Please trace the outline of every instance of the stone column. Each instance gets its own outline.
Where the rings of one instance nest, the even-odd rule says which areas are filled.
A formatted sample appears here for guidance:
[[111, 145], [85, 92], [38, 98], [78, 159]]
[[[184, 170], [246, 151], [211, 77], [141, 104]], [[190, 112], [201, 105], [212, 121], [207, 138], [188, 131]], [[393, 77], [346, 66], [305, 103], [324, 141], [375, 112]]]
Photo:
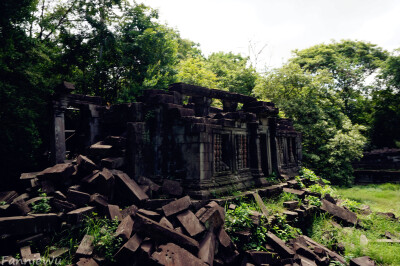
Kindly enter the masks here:
[[62, 96], [58, 99], [53, 101], [53, 117], [51, 133], [52, 137], [51, 146], [51, 159], [53, 164], [63, 163], [66, 157], [65, 131], [65, 127], [64, 114], [67, 107], [68, 102], [66, 96]]
[[247, 124], [249, 135], [248, 133], [249, 139], [249, 157], [250, 167], [252, 175], [256, 178], [259, 178], [264, 176], [262, 172], [261, 161], [260, 141], [258, 131], [258, 123], [252, 122], [251, 122]]

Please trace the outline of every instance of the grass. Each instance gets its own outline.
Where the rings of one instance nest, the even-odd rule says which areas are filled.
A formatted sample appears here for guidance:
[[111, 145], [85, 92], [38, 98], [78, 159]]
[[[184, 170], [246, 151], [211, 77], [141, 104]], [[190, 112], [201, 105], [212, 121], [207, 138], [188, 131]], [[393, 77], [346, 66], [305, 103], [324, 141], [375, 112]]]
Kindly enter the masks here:
[[379, 212], [393, 212], [396, 216], [396, 217], [400, 216], [400, 184], [388, 184], [373, 185], [359, 186], [355, 186], [351, 188], [336, 188], [336, 193], [342, 198], [346, 198], [354, 200], [360, 203], [365, 204], [370, 206], [372, 211]]
[[[358, 214], [358, 218], [361, 222], [362, 228], [356, 227], [337, 227], [330, 216], [326, 214], [321, 214], [316, 216], [311, 227], [308, 231], [308, 235], [318, 242], [331, 249], [336, 243], [340, 243], [344, 244], [345, 250], [345, 256], [348, 260], [355, 257], [365, 256], [369, 256], [373, 259], [380, 265], [400, 265], [400, 244], [380, 243], [375, 241], [379, 239], [385, 239], [385, 232], [389, 232], [400, 239], [400, 223], [379, 215], [373, 213], [368, 215]], [[399, 216], [400, 214], [400, 185], [390, 184], [382, 184], [380, 185], [356, 186], [349, 188], [336, 188], [336, 194], [343, 199], [348, 199], [356, 201], [349, 204], [356, 206], [356, 203], [365, 204], [370, 206], [373, 212], [392, 212]]]

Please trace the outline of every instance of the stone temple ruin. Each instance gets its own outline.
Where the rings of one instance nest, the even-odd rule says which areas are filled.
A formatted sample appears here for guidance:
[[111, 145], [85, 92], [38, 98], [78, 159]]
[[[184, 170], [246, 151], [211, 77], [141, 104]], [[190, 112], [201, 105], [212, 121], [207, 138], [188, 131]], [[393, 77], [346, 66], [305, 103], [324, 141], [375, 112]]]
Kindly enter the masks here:
[[[265, 177], [273, 175], [286, 179], [297, 175], [301, 162], [301, 134], [294, 130], [291, 120], [277, 118], [279, 110], [270, 102], [259, 101], [255, 98], [239, 94], [180, 83], [173, 84], [166, 90], [145, 90], [143, 95], [137, 98], [137, 102], [125, 104], [103, 105], [102, 98], [71, 94], [74, 89], [72, 84], [65, 82], [58, 89], [53, 102], [54, 118], [52, 154], [54, 163], [63, 163], [67, 155], [87, 153], [93, 158], [106, 158], [97, 163], [116, 169], [122, 169], [135, 179], [144, 176], [154, 179], [171, 179], [180, 181], [186, 193], [195, 198], [209, 198], [212, 192], [221, 193], [267, 184]], [[217, 99], [222, 102], [223, 108], [219, 109], [210, 104]]]

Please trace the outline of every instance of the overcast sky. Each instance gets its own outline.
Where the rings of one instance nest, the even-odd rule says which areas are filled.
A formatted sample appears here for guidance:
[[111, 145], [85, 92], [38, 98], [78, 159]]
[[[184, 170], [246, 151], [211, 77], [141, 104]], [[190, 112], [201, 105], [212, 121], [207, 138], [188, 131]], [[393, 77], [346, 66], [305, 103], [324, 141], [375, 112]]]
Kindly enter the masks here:
[[328, 43], [333, 39], [339, 41], [343, 39], [347, 39], [367, 41], [378, 45], [390, 51], [400, 47], [400, 0], [245, 0], [144, 0], [143, 3], [159, 10], [161, 21], [178, 30], [183, 38], [187, 38], [200, 44], [201, 49], [205, 55], [219, 51], [240, 53], [248, 56], [250, 41], [257, 52], [266, 45], [258, 61], [258, 68], [265, 66], [270, 68], [282, 65], [291, 55], [292, 50], [306, 48], [316, 44]]

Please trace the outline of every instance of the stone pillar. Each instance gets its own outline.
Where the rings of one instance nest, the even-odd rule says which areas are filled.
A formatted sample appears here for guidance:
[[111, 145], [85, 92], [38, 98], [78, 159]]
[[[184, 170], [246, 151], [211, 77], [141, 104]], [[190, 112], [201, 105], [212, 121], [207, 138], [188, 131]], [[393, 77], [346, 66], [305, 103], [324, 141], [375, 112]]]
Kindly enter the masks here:
[[58, 99], [53, 101], [53, 117], [51, 133], [52, 137], [51, 146], [51, 159], [53, 164], [63, 163], [66, 157], [65, 131], [65, 127], [64, 114], [67, 107], [67, 97], [63, 96]]
[[93, 144], [99, 140], [97, 139], [100, 133], [100, 122], [99, 124], [100, 117], [99, 112], [97, 108], [98, 106], [93, 104], [89, 104], [88, 109], [89, 107], [90, 114], [91, 116], [89, 120], [90, 138], [90, 145]]
[[252, 122], [251, 122], [247, 124], [249, 135], [249, 157], [250, 167], [252, 175], [256, 178], [259, 178], [264, 176], [262, 172], [261, 161], [260, 141], [258, 131], [258, 123]]
[[269, 118], [269, 123], [268, 121], [269, 126], [270, 138], [271, 156], [272, 168], [276, 175], [279, 175], [278, 163], [279, 159], [278, 160], [279, 153], [278, 155], [277, 134], [277, 122], [276, 118]]
[[127, 135], [128, 144], [127, 157], [128, 173], [131, 178], [137, 178], [142, 175], [145, 175], [145, 171], [146, 167], [145, 163], [144, 152], [143, 150], [146, 144], [146, 143], [150, 142], [150, 137], [147, 133], [145, 122], [135, 122], [133, 123], [127, 123], [128, 131], [128, 137]]

